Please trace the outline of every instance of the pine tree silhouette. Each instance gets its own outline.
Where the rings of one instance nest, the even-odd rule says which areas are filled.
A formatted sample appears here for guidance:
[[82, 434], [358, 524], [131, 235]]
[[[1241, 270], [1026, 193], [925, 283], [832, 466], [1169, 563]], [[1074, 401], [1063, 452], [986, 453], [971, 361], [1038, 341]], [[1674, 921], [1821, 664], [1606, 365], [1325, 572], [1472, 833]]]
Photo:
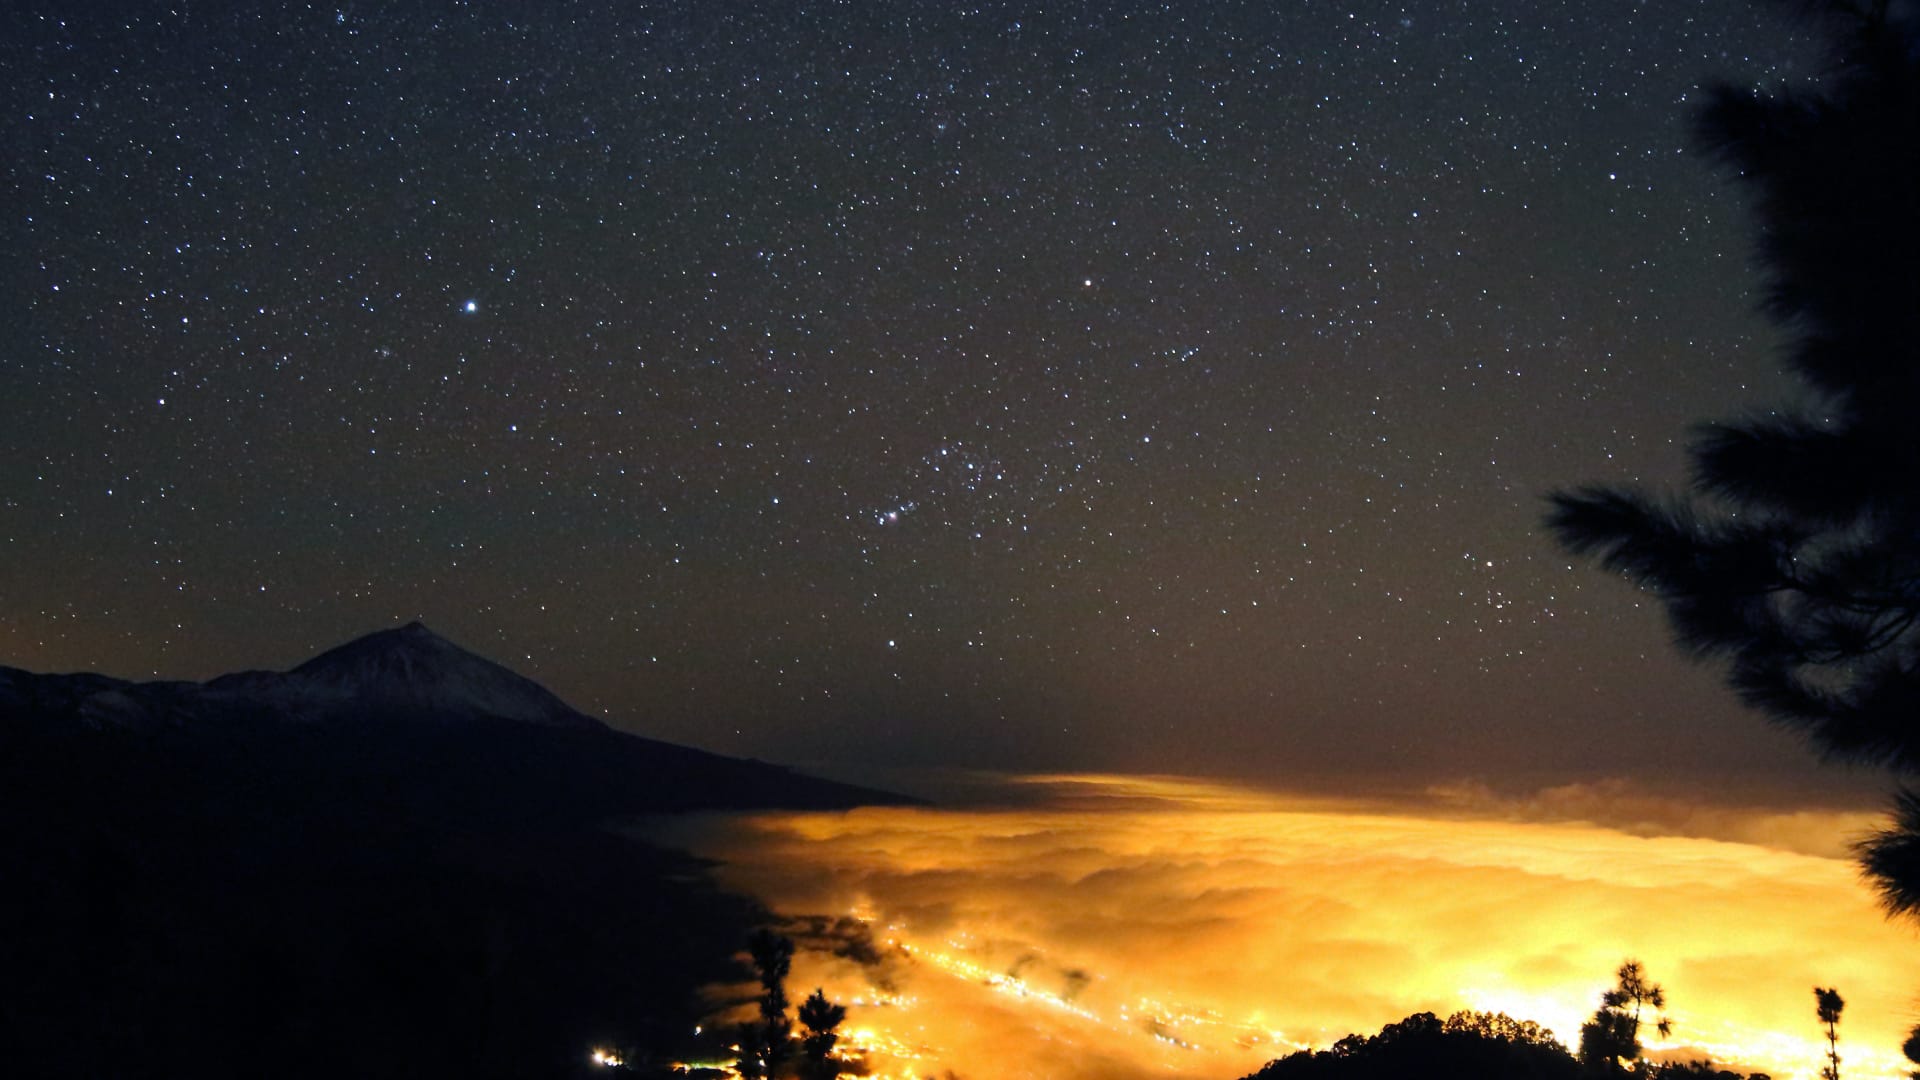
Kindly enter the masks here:
[[[1760, 257], [1767, 274], [1766, 313], [1787, 337], [1790, 364], [1808, 389], [1808, 403], [1757, 418], [1705, 425], [1690, 448], [1695, 475], [1689, 492], [1666, 498], [1619, 486], [1555, 492], [1547, 522], [1562, 544], [1630, 577], [1662, 598], [1679, 643], [1698, 658], [1725, 663], [1730, 686], [1766, 717], [1804, 733], [1823, 757], [1882, 766], [1905, 778], [1920, 773], [1920, 406], [1920, 43], [1905, 3], [1805, 0], [1799, 5], [1830, 30], [1837, 47], [1835, 67], [1818, 92], [1719, 88], [1699, 118], [1698, 135], [1756, 193]], [[1861, 846], [1862, 861], [1891, 911], [1920, 914], [1920, 793], [1902, 793], [1894, 826]]]
[[[1639, 1037], [1645, 1009], [1664, 1010], [1665, 999], [1662, 987], [1647, 980], [1639, 961], [1628, 960], [1618, 969], [1616, 986], [1603, 993], [1601, 1006], [1581, 1029], [1580, 1060], [1590, 1066], [1613, 1073], [1620, 1073], [1631, 1063], [1639, 1061], [1642, 1051]], [[1663, 1012], [1656, 1019], [1657, 1033], [1664, 1038], [1671, 1033], [1671, 1023]]]
[[740, 1033], [740, 1056], [736, 1064], [737, 1071], [744, 1077], [772, 1077], [777, 1075], [789, 1051], [791, 1022], [786, 1013], [788, 1001], [783, 983], [790, 970], [794, 947], [792, 940], [763, 927], [749, 937], [748, 951], [762, 987], [762, 993], [758, 1001], [759, 1018], [743, 1024]]
[[802, 1063], [800, 1070], [802, 1080], [833, 1080], [841, 1074], [840, 1064], [830, 1055], [838, 1040], [837, 1029], [846, 1017], [846, 1008], [827, 999], [822, 988], [817, 988], [803, 1003], [798, 1011], [798, 1018], [807, 1031], [801, 1040]]

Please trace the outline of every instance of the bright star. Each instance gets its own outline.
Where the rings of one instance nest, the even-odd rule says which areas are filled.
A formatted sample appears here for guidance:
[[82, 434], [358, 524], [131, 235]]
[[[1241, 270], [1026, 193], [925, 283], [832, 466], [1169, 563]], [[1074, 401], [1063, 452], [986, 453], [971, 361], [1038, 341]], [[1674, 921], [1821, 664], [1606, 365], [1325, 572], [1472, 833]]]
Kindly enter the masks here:
[[466, 313], [470, 314], [477, 313], [478, 309], [478, 305], [477, 300], [471, 299], [467, 299], [462, 306], [462, 310]]

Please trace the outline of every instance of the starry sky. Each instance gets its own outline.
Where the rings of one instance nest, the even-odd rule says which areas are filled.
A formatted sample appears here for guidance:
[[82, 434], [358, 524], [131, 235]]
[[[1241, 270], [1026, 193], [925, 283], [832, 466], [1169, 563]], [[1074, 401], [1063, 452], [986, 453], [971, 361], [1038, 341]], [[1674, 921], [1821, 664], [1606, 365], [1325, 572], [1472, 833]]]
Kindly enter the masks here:
[[1498, 780], [1664, 773], [1799, 782], [1814, 762], [1672, 653], [1656, 606], [1625, 584], [1559, 554], [1538, 525], [1547, 489], [1585, 481], [1679, 481], [1688, 425], [1786, 399], [1776, 338], [1755, 313], [1746, 197], [1689, 145], [1689, 111], [1709, 81], [1809, 80], [1822, 68], [1815, 36], [1747, 0], [1000, 4], [670, 3], [231, 5], [182, 2], [67, 13], [29, 2], [0, 15], [0, 664], [155, 679], [288, 666], [349, 637], [416, 618], [626, 729], [731, 753], [837, 767], [1142, 768], [1292, 781], [1381, 774]]

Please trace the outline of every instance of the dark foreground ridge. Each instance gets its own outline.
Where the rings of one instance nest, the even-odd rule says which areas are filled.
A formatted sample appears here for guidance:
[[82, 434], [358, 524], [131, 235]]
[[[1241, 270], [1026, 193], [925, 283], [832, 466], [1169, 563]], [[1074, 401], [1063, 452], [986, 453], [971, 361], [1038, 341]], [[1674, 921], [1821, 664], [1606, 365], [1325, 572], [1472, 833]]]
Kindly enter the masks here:
[[737, 974], [730, 958], [762, 912], [711, 887], [699, 862], [606, 827], [641, 815], [701, 810], [832, 809], [907, 799], [623, 733], [572, 709], [549, 691], [414, 624], [356, 639], [286, 672], [243, 672], [204, 682], [129, 682], [98, 675], [42, 675], [0, 666], [0, 965], [10, 984], [0, 1001], [0, 1052], [22, 1076], [564, 1076], [581, 1072], [595, 1043], [671, 1051], [697, 1018], [696, 987]]
[[1447, 1080], [1597, 1080], [1614, 1077], [1648, 1080], [1771, 1080], [1765, 1073], [1748, 1074], [1703, 1060], [1635, 1061], [1630, 1069], [1613, 1062], [1580, 1061], [1552, 1033], [1533, 1022], [1514, 1019], [1504, 1014], [1462, 1011], [1442, 1020], [1430, 1012], [1417, 1013], [1386, 1026], [1375, 1036], [1349, 1034], [1324, 1051], [1303, 1050], [1274, 1061], [1242, 1080]]

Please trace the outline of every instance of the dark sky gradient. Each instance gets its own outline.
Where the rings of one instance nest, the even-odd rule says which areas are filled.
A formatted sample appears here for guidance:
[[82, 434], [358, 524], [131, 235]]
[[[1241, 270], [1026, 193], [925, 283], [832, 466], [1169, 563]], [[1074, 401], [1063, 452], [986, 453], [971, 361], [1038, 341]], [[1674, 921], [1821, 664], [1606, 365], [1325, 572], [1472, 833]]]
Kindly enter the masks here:
[[10, 9], [0, 33], [4, 99], [0, 294], [0, 664], [193, 679], [244, 666], [285, 667], [346, 638], [415, 617], [629, 729], [728, 752], [810, 763], [1185, 770], [1295, 781], [1351, 772], [1566, 777], [1632, 772], [1804, 777], [1812, 759], [1671, 654], [1658, 613], [1627, 586], [1559, 555], [1538, 528], [1542, 492], [1560, 483], [1677, 478], [1687, 424], [1779, 400], [1791, 390], [1753, 304], [1745, 198], [1688, 145], [1689, 108], [1706, 80], [1806, 78], [1820, 68], [1812, 39], [1747, 0], [1234, 4], [650, 4], [132, 5], [114, 17]]

